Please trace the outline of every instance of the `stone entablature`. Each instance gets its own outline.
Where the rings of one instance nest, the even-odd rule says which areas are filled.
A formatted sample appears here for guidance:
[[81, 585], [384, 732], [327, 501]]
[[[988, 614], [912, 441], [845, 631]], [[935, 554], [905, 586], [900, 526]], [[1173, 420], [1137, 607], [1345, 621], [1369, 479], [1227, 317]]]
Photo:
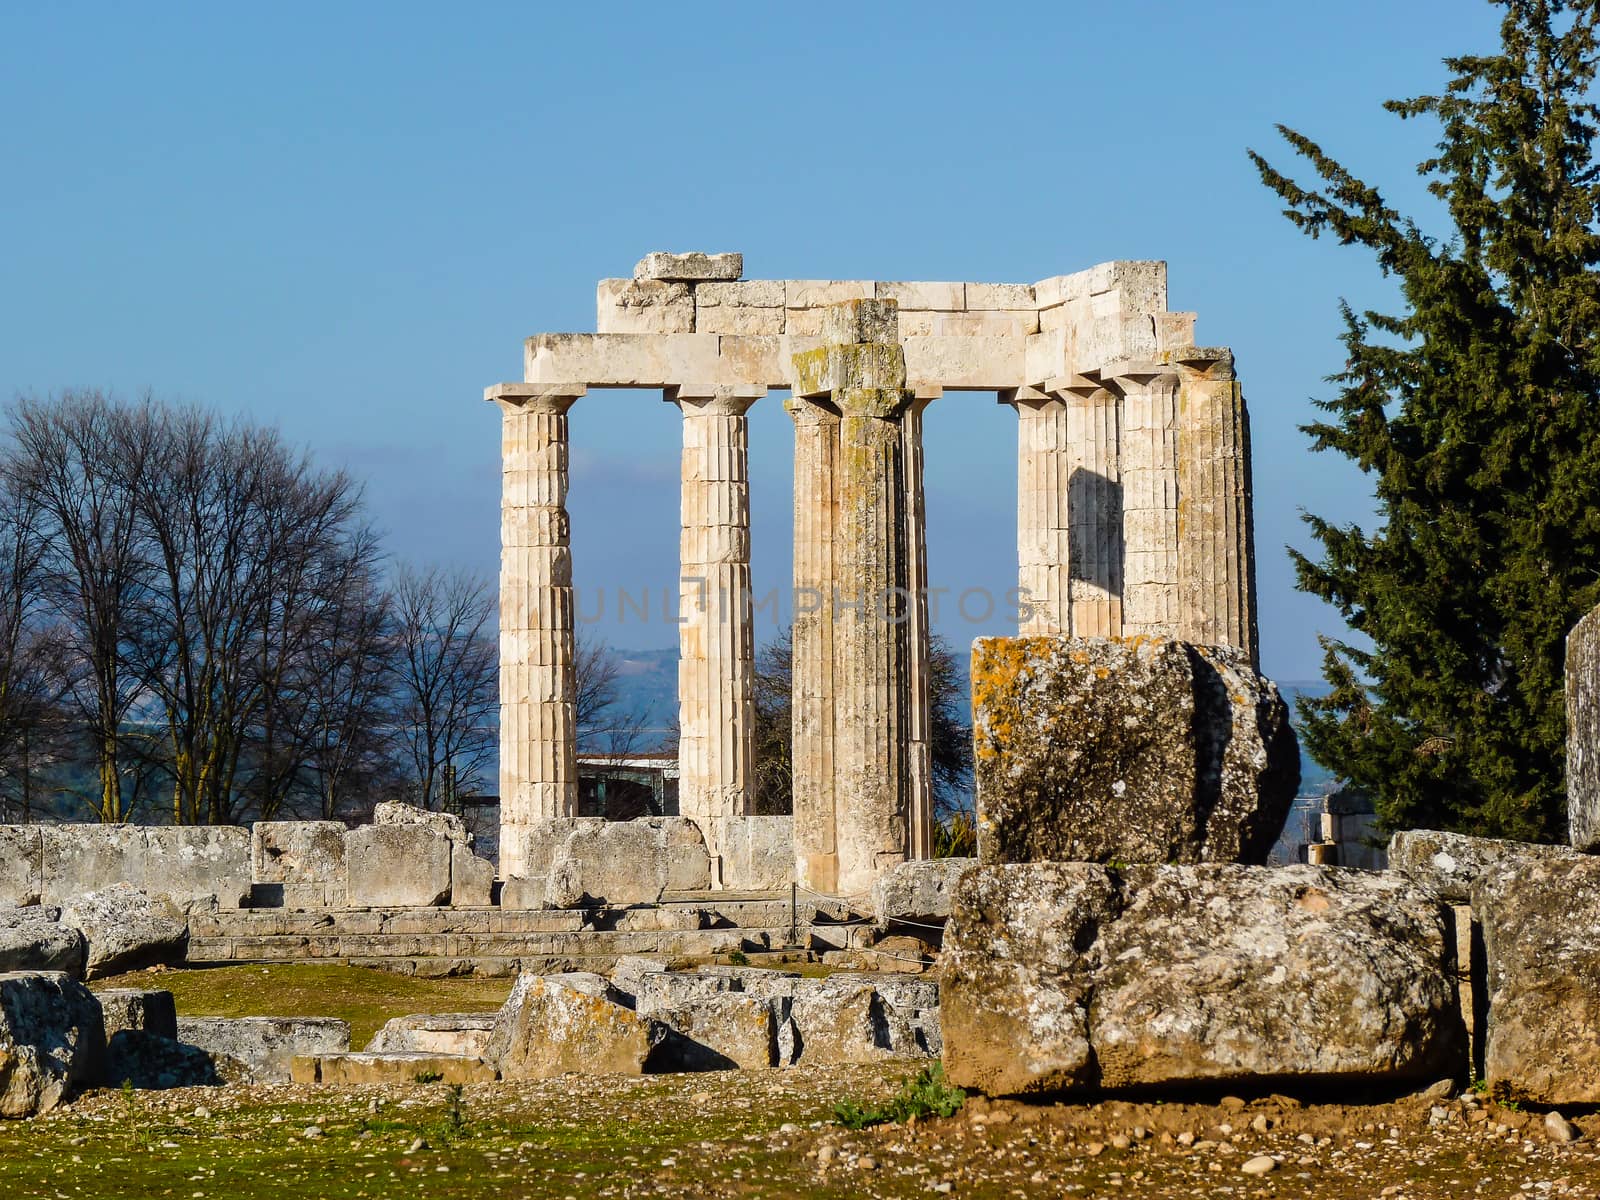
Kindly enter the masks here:
[[[770, 390], [786, 390], [795, 427], [795, 595], [834, 597], [818, 611], [795, 610], [795, 878], [818, 891], [856, 894], [897, 862], [929, 854], [932, 830], [927, 761], [926, 545], [921, 436], [924, 408], [948, 391], [989, 391], [1018, 414], [1018, 590], [1025, 602], [1019, 634], [1164, 637], [1238, 648], [1257, 661], [1248, 418], [1229, 349], [1194, 345], [1194, 313], [1168, 311], [1165, 263], [1123, 260], [1029, 283], [744, 280], [741, 254], [650, 254], [628, 278], [600, 282], [595, 333], [541, 333], [525, 341], [525, 380], [486, 389], [504, 413], [501, 782], [503, 845], [531, 845], [518, 831], [573, 815], [571, 550], [566, 509], [567, 408], [594, 388], [658, 389], [684, 413], [681, 559], [686, 617], [680, 635], [681, 813], [701, 826], [714, 864], [721, 855], [716, 822], [750, 812], [752, 671], [747, 409]], [[876, 597], [895, 597], [891, 635], [850, 618]], [[503, 876], [536, 875], [511, 850], [501, 856]]]

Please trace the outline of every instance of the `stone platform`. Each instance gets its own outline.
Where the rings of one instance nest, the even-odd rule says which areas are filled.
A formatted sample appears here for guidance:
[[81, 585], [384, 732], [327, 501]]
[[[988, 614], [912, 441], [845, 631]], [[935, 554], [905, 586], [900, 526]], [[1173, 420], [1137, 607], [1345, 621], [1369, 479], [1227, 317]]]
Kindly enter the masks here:
[[247, 909], [194, 914], [190, 920], [189, 964], [330, 961], [437, 976], [475, 973], [506, 977], [523, 971], [608, 970], [624, 955], [705, 959], [734, 952], [763, 953], [786, 949], [819, 952], [857, 950], [870, 945], [875, 935], [870, 919], [838, 905], [802, 900], [792, 909], [788, 891], [779, 894], [711, 892], [682, 895], [655, 905], [552, 910], [495, 908]]

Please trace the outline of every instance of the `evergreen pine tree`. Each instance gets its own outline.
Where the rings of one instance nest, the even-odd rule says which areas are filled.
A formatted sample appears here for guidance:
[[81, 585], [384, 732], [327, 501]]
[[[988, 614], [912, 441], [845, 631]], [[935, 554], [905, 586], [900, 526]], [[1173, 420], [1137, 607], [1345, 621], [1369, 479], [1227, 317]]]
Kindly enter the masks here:
[[1587, 100], [1595, 77], [1600, 0], [1494, 0], [1504, 10], [1499, 53], [1444, 60], [1453, 77], [1442, 94], [1386, 103], [1399, 118], [1431, 117], [1443, 129], [1436, 154], [1418, 165], [1449, 221], [1446, 236], [1432, 236], [1304, 135], [1279, 127], [1319, 180], [1303, 187], [1252, 152], [1263, 181], [1286, 201], [1286, 216], [1306, 233], [1368, 248], [1404, 298], [1397, 316], [1343, 308], [1347, 357], [1336, 398], [1318, 403], [1328, 417], [1303, 428], [1316, 448], [1347, 456], [1373, 480], [1379, 516], [1374, 530], [1305, 517], [1321, 549], [1320, 561], [1294, 553], [1299, 587], [1337, 606], [1356, 638], [1323, 640], [1330, 696], [1303, 704], [1304, 737], [1315, 759], [1372, 795], [1386, 827], [1430, 827], [1533, 840], [1565, 838], [1563, 665], [1565, 632], [1600, 599], [1600, 195], [1594, 143], [1600, 111]]

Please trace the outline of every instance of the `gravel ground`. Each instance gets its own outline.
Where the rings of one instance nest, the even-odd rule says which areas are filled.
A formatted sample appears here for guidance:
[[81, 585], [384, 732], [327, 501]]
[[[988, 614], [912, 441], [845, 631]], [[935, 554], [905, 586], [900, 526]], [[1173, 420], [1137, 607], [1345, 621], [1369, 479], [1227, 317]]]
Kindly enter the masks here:
[[436, 1083], [338, 1089], [283, 1085], [131, 1094], [98, 1091], [47, 1117], [0, 1127], [1, 1197], [390, 1197], [413, 1195], [479, 1197], [963, 1196], [978, 1197], [1316, 1197], [1320, 1200], [1600, 1196], [1600, 1116], [1573, 1113], [1575, 1143], [1552, 1140], [1545, 1113], [1512, 1109], [1477, 1098], [1421, 1094], [1377, 1105], [1306, 1104], [1284, 1097], [1199, 1103], [1030, 1104], [971, 1100], [957, 1116], [849, 1132], [830, 1120], [838, 1100], [879, 1101], [894, 1093], [909, 1067], [903, 1064], [638, 1078], [584, 1077], [467, 1087], [454, 1117], [449, 1090]]

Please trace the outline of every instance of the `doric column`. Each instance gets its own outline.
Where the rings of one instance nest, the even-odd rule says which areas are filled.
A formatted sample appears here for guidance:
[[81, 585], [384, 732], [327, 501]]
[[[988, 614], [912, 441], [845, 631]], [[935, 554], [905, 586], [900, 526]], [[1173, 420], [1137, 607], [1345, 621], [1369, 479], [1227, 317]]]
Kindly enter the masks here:
[[1124, 364], [1109, 381], [1122, 395], [1121, 448], [1120, 460], [1123, 494], [1124, 562], [1123, 622], [1125, 634], [1175, 637], [1180, 635], [1178, 501], [1178, 376], [1173, 369], [1157, 364]]
[[795, 424], [793, 610], [791, 637], [791, 768], [796, 877], [801, 886], [829, 895], [837, 891], [837, 873], [834, 782], [834, 644], [831, 600], [835, 577], [834, 552], [837, 518], [833, 481], [839, 450], [840, 414], [826, 401], [795, 398], [784, 403]]
[[573, 598], [568, 514], [565, 507], [568, 479], [568, 408], [586, 390], [582, 386], [519, 384], [490, 389], [502, 412], [502, 543], [500, 597], [500, 724], [501, 876], [523, 874], [521, 829], [535, 822], [577, 815]]
[[903, 411], [902, 430], [905, 489], [903, 507], [906, 523], [907, 631], [907, 816], [908, 851], [911, 859], [932, 858], [934, 823], [930, 735], [931, 717], [931, 653], [927, 590], [928, 584], [924, 488], [923, 413], [940, 391], [921, 389]]
[[1180, 417], [1179, 472], [1180, 517], [1178, 574], [1181, 633], [1185, 639], [1206, 644], [1228, 645], [1244, 649], [1255, 663], [1258, 659], [1254, 582], [1249, 416], [1227, 351], [1190, 348], [1173, 353], [1180, 365], [1179, 399]]
[[751, 589], [747, 411], [758, 395], [722, 389], [675, 387], [666, 396], [683, 414], [681, 494], [679, 714], [680, 814], [698, 821], [715, 856], [720, 854], [721, 819], [750, 813], [754, 742], [754, 649]]
[[905, 389], [904, 355], [898, 339], [898, 311], [893, 302], [860, 300], [832, 307], [823, 315], [823, 347], [794, 357], [796, 395], [806, 399], [828, 398], [840, 412], [838, 452], [832, 490], [836, 502], [833, 613], [834, 828], [838, 894], [853, 896], [867, 891], [880, 873], [907, 857], [908, 783], [907, 751], [909, 590], [903, 414], [912, 397]]
[[1086, 382], [1065, 392], [1069, 535], [1067, 548], [1070, 582], [1071, 633], [1076, 636], [1117, 637], [1123, 633], [1123, 492], [1120, 463], [1120, 402], [1114, 393]]
[[1001, 400], [1015, 409], [1018, 419], [1018, 498], [1017, 509], [1018, 583], [1027, 614], [1018, 622], [1020, 636], [1061, 635], [1071, 632], [1069, 561], [1069, 488], [1071, 465], [1066, 402], [1057, 394], [1021, 389], [1002, 394]]

